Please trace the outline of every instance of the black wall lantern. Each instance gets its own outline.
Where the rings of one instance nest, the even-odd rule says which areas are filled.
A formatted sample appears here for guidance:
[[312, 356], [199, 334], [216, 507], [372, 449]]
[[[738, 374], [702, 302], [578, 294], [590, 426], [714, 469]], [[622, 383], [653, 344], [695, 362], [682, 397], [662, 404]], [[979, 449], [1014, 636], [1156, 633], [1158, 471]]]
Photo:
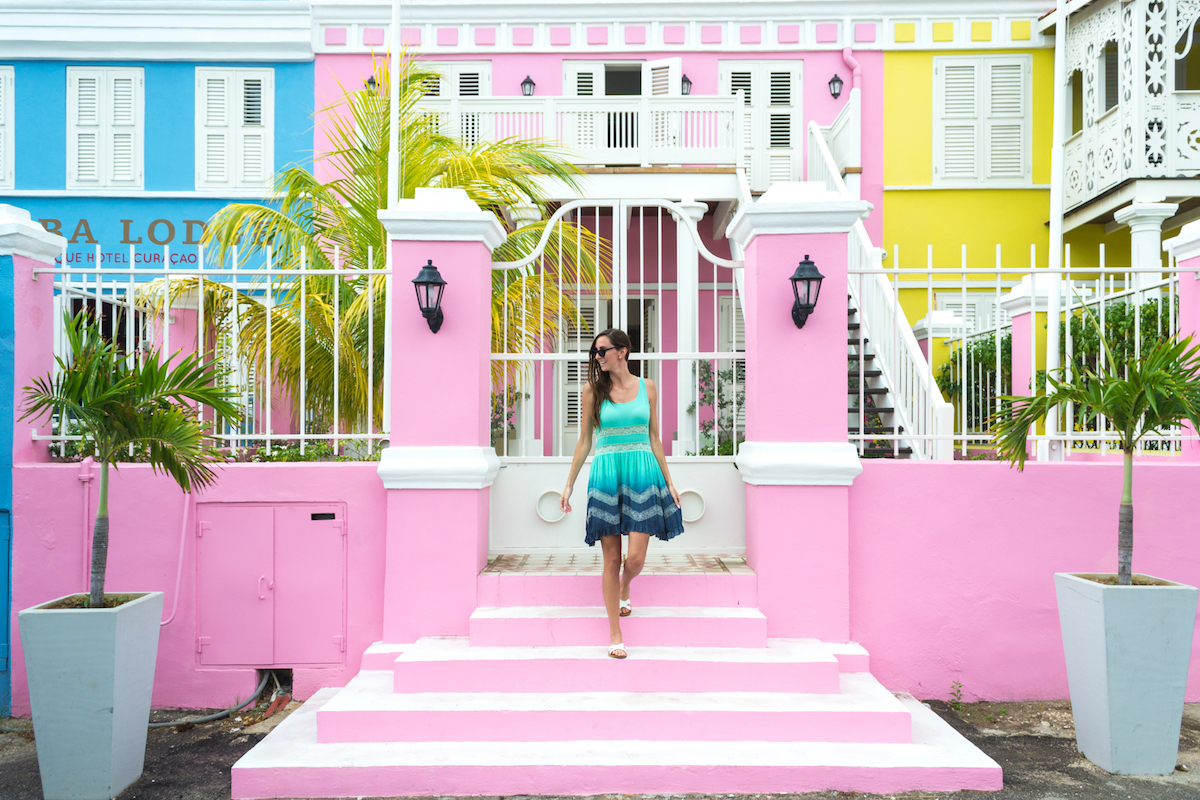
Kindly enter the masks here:
[[685, 73], [682, 77], [681, 86], [681, 91], [683, 96], [687, 96], [691, 94], [692, 82]]
[[418, 275], [413, 281], [420, 309], [428, 324], [431, 332], [438, 333], [443, 321], [443, 314], [440, 306], [442, 295], [446, 284], [435, 267], [429, 259], [427, 265], [422, 267]]
[[833, 99], [839, 98], [843, 88], [843, 80], [835, 73], [828, 83], [829, 90]]
[[526, 97], [533, 96], [536, 84], [531, 78], [529, 75], [521, 82], [522, 95]]
[[794, 273], [789, 279], [792, 285], [793, 294], [795, 299], [792, 311], [792, 318], [797, 328], [803, 328], [808, 317], [815, 308], [824, 276], [818, 270], [807, 254], [804, 260], [800, 262]]
[[373, 93], [377, 90], [377, 84], [374, 74], [365, 80], [365, 87]]

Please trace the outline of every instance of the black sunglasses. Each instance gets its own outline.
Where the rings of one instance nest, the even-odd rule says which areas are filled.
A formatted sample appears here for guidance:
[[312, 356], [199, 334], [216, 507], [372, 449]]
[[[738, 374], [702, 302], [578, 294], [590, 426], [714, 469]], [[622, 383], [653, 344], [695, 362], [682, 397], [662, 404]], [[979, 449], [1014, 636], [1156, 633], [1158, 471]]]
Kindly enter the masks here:
[[606, 356], [607, 352], [617, 349], [616, 346], [592, 348], [590, 352], [591, 358], [602, 358]]

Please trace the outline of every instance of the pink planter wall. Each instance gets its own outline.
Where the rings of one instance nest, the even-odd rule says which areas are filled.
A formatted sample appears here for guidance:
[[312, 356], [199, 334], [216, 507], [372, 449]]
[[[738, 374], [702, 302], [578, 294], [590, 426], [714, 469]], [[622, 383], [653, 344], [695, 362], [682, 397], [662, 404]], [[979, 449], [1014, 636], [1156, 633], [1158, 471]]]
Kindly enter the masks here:
[[[301, 464], [231, 464], [222, 470], [218, 484], [196, 498], [199, 503], [290, 503], [343, 502], [347, 504], [345, 624], [346, 646], [343, 665], [294, 669], [296, 695], [303, 700], [319, 687], [344, 685], [358, 670], [362, 651], [381, 636], [386, 494], [376, 473], [376, 463]], [[91, 525], [94, 515], [98, 477], [85, 485], [80, 479], [80, 464], [19, 464], [14, 468], [13, 549], [13, 714], [29, 714], [28, 693], [15, 615], [17, 611], [86, 588]], [[107, 591], [165, 591], [165, 618], [176, 601], [176, 580], [184, 503], [182, 494], [166, 476], [154, 475], [148, 466], [129, 464], [111, 475], [110, 497], [111, 525]], [[161, 630], [153, 700], [155, 707], [223, 707], [248, 696], [254, 687], [255, 670], [245, 667], [202, 667], [197, 652], [197, 541], [194, 511], [183, 539], [183, 566], [175, 618]], [[233, 602], [228, 609], [205, 609], [206, 613], [239, 613]], [[86, 490], [90, 503], [86, 512], [82, 504]]]
[[[870, 459], [850, 490], [850, 533], [851, 637], [871, 653], [871, 671], [889, 690], [910, 692], [921, 698], [948, 698], [952, 681], [962, 682], [964, 700], [1058, 700], [1067, 696], [1067, 684], [1052, 574], [1056, 572], [1115, 572], [1117, 512], [1121, 480], [1120, 464], [1030, 463], [1022, 474], [1002, 463], [898, 462]], [[1200, 552], [1195, 545], [1195, 511], [1189, 500], [1200, 480], [1200, 465], [1139, 463], [1134, 472], [1135, 534], [1134, 571], [1200, 586]], [[1194, 642], [1187, 700], [1200, 701], [1200, 637]]]
[[[1016, 700], [1065, 698], [1067, 689], [1052, 578], [1054, 571], [1113, 571], [1116, 558], [1116, 502], [1119, 495], [1119, 464], [1030, 464], [1024, 473], [991, 462], [927, 463], [869, 460], [849, 492], [849, 637], [869, 649], [872, 672], [889, 688], [925, 698], [947, 698], [952, 681], [960, 681], [967, 699]], [[364, 648], [381, 638], [386, 498], [373, 464], [229, 464], [217, 486], [198, 498], [202, 502], [346, 502], [348, 510], [346, 623], [348, 639], [344, 666], [295, 670], [298, 697], [308, 697], [317, 687], [344, 685], [357, 671]], [[86, 577], [86, 543], [79, 464], [25, 464], [14, 469], [14, 611], [84, 588]], [[183, 498], [168, 480], [139, 465], [126, 465], [113, 479], [109, 590], [164, 590], [167, 610], [173, 604]], [[1194, 522], [1187, 498], [1200, 479], [1200, 465], [1146, 463], [1135, 471], [1136, 536], [1134, 570], [1200, 585], [1200, 557], [1194, 545]], [[193, 525], [184, 539], [183, 574], [175, 620], [162, 629], [154, 698], [155, 707], [218, 707], [252, 690], [253, 669], [201, 667], [196, 651], [196, 542]], [[14, 713], [29, 714], [20, 640], [14, 642]], [[1193, 660], [1188, 700], [1200, 700], [1200, 658]]]

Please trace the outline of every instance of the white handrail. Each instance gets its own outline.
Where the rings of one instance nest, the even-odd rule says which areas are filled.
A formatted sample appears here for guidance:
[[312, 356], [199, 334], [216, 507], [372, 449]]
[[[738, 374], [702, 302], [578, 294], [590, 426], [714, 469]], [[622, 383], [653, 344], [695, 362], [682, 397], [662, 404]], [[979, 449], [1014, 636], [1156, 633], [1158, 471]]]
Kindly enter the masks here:
[[[861, 220], [852, 228], [848, 245], [848, 266], [851, 271], [871, 270], [867, 273], [853, 272], [848, 276], [849, 291], [858, 313], [863, 339], [869, 339], [875, 354], [875, 364], [892, 398], [894, 425], [898, 434], [901, 426], [912, 438], [903, 437], [917, 458], [947, 460], [953, 458], [953, 440], [935, 438], [953, 434], [953, 408], [942, 396], [927, 360], [922, 353], [898, 299], [897, 291], [881, 268], [883, 251], [873, 246]], [[810, 121], [808, 133], [808, 179], [824, 181], [827, 188], [845, 197], [851, 197], [821, 128], [815, 121]], [[860, 424], [860, 442], [870, 438]], [[861, 387], [864, 361], [859, 361]], [[860, 412], [860, 421], [865, 419], [865, 412]], [[896, 448], [902, 439], [895, 438]]]

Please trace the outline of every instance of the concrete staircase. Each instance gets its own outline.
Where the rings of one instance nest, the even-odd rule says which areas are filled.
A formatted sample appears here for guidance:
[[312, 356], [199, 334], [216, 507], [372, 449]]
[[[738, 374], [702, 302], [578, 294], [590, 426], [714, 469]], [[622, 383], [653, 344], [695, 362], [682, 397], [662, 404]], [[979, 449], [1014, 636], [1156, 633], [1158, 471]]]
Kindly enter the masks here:
[[767, 638], [767, 619], [758, 609], [754, 573], [736, 565], [721, 574], [644, 574], [634, 585], [634, 613], [621, 624], [631, 655], [624, 662], [606, 657], [607, 621], [598, 606], [598, 576], [585, 574], [482, 574], [469, 638], [426, 638], [407, 645], [376, 644], [364, 655], [361, 672], [343, 689], [322, 689], [232, 768], [234, 798], [428, 795], [762, 793], [838, 790], [882, 792], [1003, 788], [1000, 768], [915, 699], [890, 693], [870, 675], [868, 654], [858, 645]]

